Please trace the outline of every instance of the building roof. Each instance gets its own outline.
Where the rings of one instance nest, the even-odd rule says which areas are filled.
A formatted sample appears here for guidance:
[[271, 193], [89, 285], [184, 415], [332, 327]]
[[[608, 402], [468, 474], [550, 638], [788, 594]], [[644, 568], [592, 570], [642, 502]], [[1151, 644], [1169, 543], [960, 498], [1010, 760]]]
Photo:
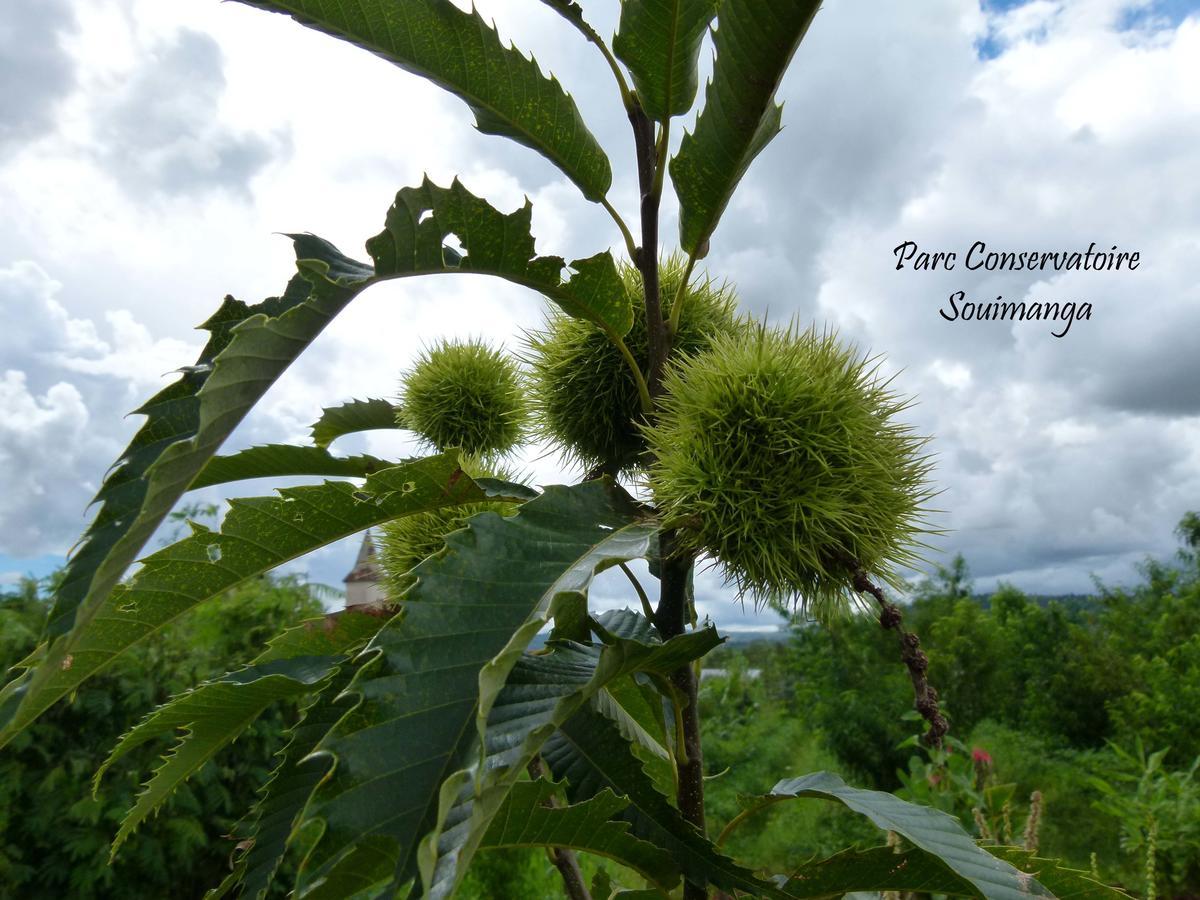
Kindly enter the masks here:
[[365, 533], [353, 569], [343, 579], [344, 583], [361, 582], [379, 582], [382, 578], [382, 573], [377, 558], [375, 548], [371, 534], [369, 530]]

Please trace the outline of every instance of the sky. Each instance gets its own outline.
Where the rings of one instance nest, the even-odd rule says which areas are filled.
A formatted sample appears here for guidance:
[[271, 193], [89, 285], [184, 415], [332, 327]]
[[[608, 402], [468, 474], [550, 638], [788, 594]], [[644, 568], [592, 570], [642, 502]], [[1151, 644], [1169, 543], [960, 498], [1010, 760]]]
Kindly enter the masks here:
[[[929, 567], [962, 552], [981, 591], [1005, 582], [1036, 593], [1068, 593], [1135, 581], [1140, 560], [1172, 554], [1177, 520], [1200, 503], [1200, 91], [1200, 2], [1107, 0], [923, 0], [919, 7], [882, 0], [836, 0], [820, 11], [780, 89], [785, 129], [753, 165], [712, 240], [707, 273], [735, 285], [744, 310], [772, 321], [834, 328], [863, 352], [882, 355], [895, 389], [918, 400], [906, 417], [931, 442], [940, 529]], [[453, 177], [506, 212], [530, 198], [539, 253], [575, 258], [623, 246], [611, 220], [534, 151], [475, 131], [464, 103], [379, 59], [272, 14], [214, 0], [6, 0], [0, 43], [0, 583], [57, 567], [88, 521], [88, 502], [140, 421], [126, 414], [193, 360], [203, 340], [195, 329], [229, 292], [251, 303], [281, 291], [293, 268], [285, 232], [314, 231], [360, 259], [396, 191], [428, 175], [442, 185]], [[395, 397], [399, 375], [435, 339], [477, 336], [514, 350], [544, 314], [540, 297], [495, 278], [462, 276], [395, 281], [366, 291], [277, 383], [223, 448], [306, 439], [320, 409], [354, 397]], [[529, 0], [479, 0], [480, 11], [567, 87], [614, 164], [613, 204], [633, 221], [637, 194], [628, 124], [604, 62], [545, 5]], [[1135, 272], [1009, 272], [966, 269], [965, 254], [977, 240], [992, 250], [1085, 251], [1090, 243], [1141, 254]], [[973, 301], [1039, 299], [1092, 305], [1061, 339], [1050, 322], [946, 320], [954, 291]], [[739, 607], [712, 571], [697, 580], [701, 610], [730, 630], [762, 627], [774, 618]], [[291, 565], [315, 581], [340, 584], [356, 544], [346, 540]], [[378, 432], [342, 440], [335, 449], [401, 458], [416, 449], [406, 435]], [[544, 447], [532, 447], [516, 466], [538, 484], [580, 477]], [[957, 253], [954, 271], [897, 269], [893, 249], [908, 240], [924, 251]], [[616, 30], [617, 0], [584, 4], [600, 34]], [[603, 577], [594, 596], [621, 605], [619, 582]], [[676, 235], [674, 194], [666, 190], [662, 234]], [[273, 485], [252, 481], [235, 492], [261, 495]], [[212, 502], [235, 491], [195, 494]]]

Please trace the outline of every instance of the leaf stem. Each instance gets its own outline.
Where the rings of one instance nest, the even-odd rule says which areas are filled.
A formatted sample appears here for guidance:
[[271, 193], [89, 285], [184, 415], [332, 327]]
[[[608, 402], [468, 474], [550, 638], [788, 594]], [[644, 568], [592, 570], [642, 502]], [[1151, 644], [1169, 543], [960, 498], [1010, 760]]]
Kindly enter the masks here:
[[687, 263], [674, 297], [672, 303], [668, 328], [673, 337], [678, 331], [681, 311], [686, 299], [686, 291], [696, 260], [695, 254], [689, 254]]
[[633, 375], [638, 391], [643, 414], [648, 418], [653, 410], [653, 404], [646, 379], [637, 362], [624, 340], [607, 326], [602, 326], [610, 340], [618, 349]]
[[661, 124], [656, 145], [656, 166], [653, 190], [657, 198], [661, 198], [662, 188], [665, 180], [666, 164], [666, 157], [669, 145], [670, 119], [668, 119]]
[[629, 110], [636, 101], [630, 89], [627, 81], [619, 65], [606, 44], [592, 26], [583, 19], [582, 10], [576, 2], [571, 4], [579, 13], [569, 19], [588, 41], [594, 44], [603, 56], [614, 76], [625, 108]]
[[631, 260], [636, 260], [637, 254], [637, 250], [636, 243], [630, 230], [624, 220], [608, 200], [606, 196], [599, 201], [602, 206], [609, 214], [620, 230], [626, 245], [626, 250]]
[[769, 799], [764, 802], [759, 803], [749, 806], [738, 813], [723, 829], [715, 842], [715, 846], [720, 849], [733, 831], [746, 819], [775, 802], [774, 800]]
[[638, 596], [645, 616], [653, 622], [654, 610], [644, 589], [634, 574], [629, 568], [626, 563], [622, 562], [618, 565], [632, 584]]

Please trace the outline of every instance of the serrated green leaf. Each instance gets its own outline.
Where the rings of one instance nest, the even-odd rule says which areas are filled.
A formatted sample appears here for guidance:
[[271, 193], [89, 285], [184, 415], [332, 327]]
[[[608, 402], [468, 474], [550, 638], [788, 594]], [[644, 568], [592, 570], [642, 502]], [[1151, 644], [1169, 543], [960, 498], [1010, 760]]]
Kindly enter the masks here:
[[1131, 896], [1123, 891], [1102, 883], [1091, 877], [1089, 873], [1064, 866], [1060, 861], [1041, 858], [1031, 851], [1013, 847], [987, 847], [988, 852], [1008, 862], [1021, 871], [1031, 874], [1058, 900], [1115, 900]]
[[[330, 244], [312, 236], [300, 236], [295, 240], [296, 256], [312, 260], [341, 279], [338, 283], [299, 275], [293, 278], [283, 296], [250, 308], [229, 297], [205, 326], [212, 334], [196, 365], [185, 369], [183, 377], [138, 410], [148, 418], [120, 459], [111, 469], [97, 495], [101, 508], [66, 565], [46, 629], [51, 641], [37, 670], [28, 670], [0, 691], [0, 747], [64, 693], [58, 686], [87, 641], [95, 639], [90, 627], [109, 628], [108, 623], [96, 621], [111, 604], [110, 592], [152, 534], [215, 451], [267, 389], [340, 310], [370, 282], [370, 269], [343, 256]], [[79, 679], [67, 676], [73, 687]]]
[[670, 857], [662, 849], [629, 834], [629, 823], [612, 818], [628, 806], [628, 801], [607, 790], [583, 802], [559, 808], [551, 808], [548, 801], [556, 795], [556, 785], [540, 780], [515, 784], [480, 842], [480, 849], [523, 847], [561, 847], [584, 851], [611, 859], [636, 871], [663, 891], [668, 891], [679, 883], [679, 875]]
[[397, 420], [397, 409], [389, 400], [374, 399], [352, 400], [338, 406], [324, 409], [320, 418], [311, 427], [312, 438], [315, 445], [322, 448], [328, 447], [335, 439], [349, 434], [372, 430], [395, 429], [399, 427]]
[[335, 476], [362, 477], [395, 464], [366, 454], [349, 457], [336, 457], [323, 448], [291, 445], [259, 445], [225, 456], [216, 456], [210, 459], [190, 486], [190, 490], [244, 480], [267, 477], [306, 476]]
[[[468, 271], [497, 275], [534, 288], [560, 303], [568, 313], [591, 319], [622, 334], [632, 323], [632, 307], [608, 252], [572, 264], [576, 273], [564, 283], [561, 258], [533, 256], [529, 205], [505, 217], [455, 183], [445, 190], [426, 181], [421, 187], [402, 190], [388, 215], [387, 228], [368, 243], [379, 264], [379, 271], [342, 255], [331, 244], [310, 235], [292, 235], [301, 274], [292, 280], [285, 295], [250, 309], [230, 298], [207, 325], [214, 334], [196, 366], [141, 410], [149, 418], [98, 493], [101, 509], [66, 568], [47, 630], [56, 637], [36, 670], [27, 670], [0, 691], [0, 747], [64, 693], [83, 679], [65, 673], [100, 640], [90, 627], [97, 616], [114, 608], [110, 593], [147, 539], [244, 415], [289, 364], [358, 293], [377, 280], [431, 272]], [[441, 243], [454, 232], [468, 251], [449, 264]]]
[[601, 646], [587, 646], [567, 642], [554, 646], [549, 653], [519, 658], [493, 699], [494, 686], [481, 679], [481, 708], [488, 711], [486, 724], [481, 733], [485, 756], [467, 772], [466, 786], [450, 805], [443, 803], [439, 816], [440, 827], [424, 839], [419, 863], [428, 898], [451, 897], [483, 834], [487, 831], [509, 791], [515, 786], [548, 737], [587, 701], [596, 699], [606, 686], [641, 671], [665, 674], [704, 655], [720, 642], [713, 627], [678, 636], [667, 643], [610, 638]]
[[780, 130], [781, 107], [775, 102], [775, 92], [793, 55], [821, 4], [818, 0], [722, 0], [714, 39], [716, 54], [713, 75], [705, 90], [705, 104], [692, 133], [685, 133], [679, 151], [669, 166], [680, 204], [680, 243], [687, 253], [697, 255], [711, 236], [737, 185], [755, 157]]
[[686, 877], [699, 883], [709, 883], [726, 891], [742, 891], [755, 896], [781, 897], [779, 890], [722, 854], [657, 790], [615, 725], [590, 707], [581, 708], [545, 745], [541, 754], [555, 776], [566, 781], [569, 800], [575, 802], [594, 796], [607, 788], [630, 799], [629, 813], [635, 835], [667, 850]]
[[[609, 682], [594, 699], [593, 708], [615, 724], [657, 789], [665, 796], [674, 797], [677, 789], [677, 773], [667, 725], [666, 697], [643, 675], [630, 675]], [[610, 641], [617, 637], [645, 642], [659, 640], [657, 633], [649, 619], [630, 609], [609, 610], [595, 617], [592, 624], [599, 636]]]
[[416, 877], [418, 843], [445, 819], [438, 811], [451, 808], [471, 777], [463, 772], [481, 752], [479, 730], [489, 712], [488, 698], [497, 692], [535, 634], [553, 613], [556, 599], [585, 591], [597, 569], [642, 555], [657, 525], [643, 520], [635, 503], [609, 480], [570, 487], [551, 487], [510, 518], [484, 512], [447, 538], [445, 553], [428, 559], [413, 570], [417, 580], [405, 598], [404, 611], [379, 633], [367, 650], [378, 655], [363, 666], [352, 687], [362, 698], [319, 748], [337, 759], [329, 779], [318, 790], [305, 818], [322, 822], [324, 831], [302, 867], [300, 896], [337, 874], [339, 861], [351, 859], [364, 842], [371, 842], [373, 858], [383, 856], [389, 843], [394, 849], [397, 884]]
[[[379, 280], [426, 273], [465, 271], [497, 275], [537, 290], [559, 303], [569, 314], [588, 318], [621, 335], [632, 323], [632, 302], [621, 283], [608, 252], [570, 264], [576, 273], [564, 282], [561, 258], [533, 256], [529, 205], [505, 217], [456, 183], [445, 190], [426, 181], [421, 187], [402, 190], [389, 213], [386, 230], [368, 243], [377, 254], [378, 270], [345, 256], [330, 244], [312, 235], [292, 235], [300, 274], [291, 280], [285, 295], [250, 308], [230, 298], [206, 325], [213, 335], [195, 366], [140, 410], [149, 418], [108, 476], [96, 498], [102, 506], [66, 568], [47, 629], [52, 638], [37, 669], [27, 669], [0, 690], [0, 747], [82, 679], [68, 673], [78, 660], [112, 639], [93, 630], [111, 630], [112, 611], [121, 612], [109, 595], [144, 544], [237, 424], [285, 369], [358, 293]], [[442, 241], [454, 232], [467, 250], [465, 257], [442, 247]]]
[[173, 790], [225, 746], [234, 741], [271, 703], [321, 690], [321, 684], [334, 673], [349, 653], [363, 646], [381, 627], [382, 619], [357, 611], [347, 611], [286, 629], [250, 665], [201, 684], [158, 707], [123, 736], [93, 776], [93, 791], [97, 793], [105, 771], [116, 761], [135, 748], [162, 735], [184, 732], [126, 815], [112, 846], [112, 853]]
[[[781, 885], [785, 894], [798, 900], [838, 897], [850, 892], [863, 893], [899, 892], [970, 897], [984, 897], [978, 888], [952, 870], [935, 855], [915, 848], [897, 852], [891, 847], [878, 847], [863, 851], [848, 849], [826, 859], [804, 865]], [[1128, 895], [1093, 880], [1085, 872], [1064, 868], [1054, 861], [1035, 859], [1031, 853], [1013, 848], [985, 847], [986, 851], [1013, 864], [1021, 871], [1033, 876], [1059, 900], [1117, 900]]]
[[220, 531], [202, 531], [152, 554], [128, 583], [120, 586], [101, 605], [94, 628], [53, 645], [37, 671], [31, 692], [8, 736], [140, 640], [157, 631], [194, 606], [245, 580], [322, 546], [398, 516], [480, 501], [490, 495], [461, 471], [454, 455], [440, 455], [383, 470], [368, 478], [361, 489], [345, 481], [282, 489], [278, 496], [234, 499]]
[[[421, 186], [401, 189], [388, 213], [384, 231], [366, 243], [381, 277], [461, 271], [493, 274], [538, 291], [557, 303], [569, 315], [591, 321], [620, 336], [627, 333], [633, 322], [633, 304], [617, 272], [613, 258], [608, 251], [567, 264], [558, 256], [537, 256], [530, 228], [532, 207], [528, 202], [513, 213], [503, 214], [465, 188], [456, 178], [449, 188], [441, 188], [425, 178]], [[467, 254], [449, 253], [445, 243], [450, 236], [457, 237]], [[564, 266], [574, 271], [569, 280], [563, 281]]]
[[622, 736], [630, 745], [631, 752], [636, 756], [657, 790], [666, 796], [674, 796], [677, 789], [677, 772], [669, 741], [663, 710], [663, 696], [654, 688], [640, 683], [630, 676], [611, 682], [595, 698], [594, 709], [614, 723]]
[[296, 657], [346, 654], [363, 646], [374, 636], [391, 616], [390, 611], [368, 608], [352, 607], [307, 620], [286, 629], [268, 641], [266, 648], [252, 661], [257, 664]]
[[476, 11], [465, 12], [446, 0], [241, 0], [248, 5], [292, 16], [298, 22], [363, 47], [403, 69], [427, 79], [464, 100], [475, 114], [477, 127], [481, 132], [508, 137], [544, 155], [578, 186], [586, 198], [597, 201], [603, 198], [612, 182], [610, 163], [584, 122], [574, 102], [554, 77], [543, 74], [536, 61], [504, 43]]
[[1034, 878], [989, 853], [974, 842], [955, 818], [939, 810], [906, 802], [888, 793], [851, 787], [837, 776], [825, 771], [797, 778], [782, 780], [766, 795], [747, 809], [751, 811], [782, 800], [810, 797], [836, 801], [873, 822], [879, 828], [897, 833], [921, 850], [933, 855], [990, 900], [1017, 900], [1021, 898], [1054, 896]]
[[299, 721], [291, 730], [290, 740], [278, 756], [279, 760], [251, 813], [247, 836], [253, 842], [240, 860], [242, 897], [257, 900], [264, 898], [281, 861], [298, 820], [314, 790], [328, 771], [329, 757], [309, 757], [313, 750], [345, 712], [350, 699], [340, 696], [354, 675], [352, 666], [343, 665], [324, 689], [319, 692], [302, 712]]
[[641, 105], [650, 118], [665, 123], [670, 117], [683, 115], [692, 108], [698, 88], [698, 58], [701, 42], [720, 5], [716, 0], [622, 0], [619, 29], [613, 44], [614, 52], [629, 68]]
[[325, 656], [281, 659], [233, 672], [176, 697], [150, 714], [120, 740], [96, 773], [93, 786], [96, 791], [104, 772], [115, 762], [131, 750], [161, 735], [184, 731], [181, 737], [140, 792], [132, 809], [127, 812], [112, 845], [112, 855], [144, 819], [157, 809], [175, 788], [239, 735], [270, 705], [280, 700], [310, 693], [335, 670], [342, 658]]
[[329, 244], [309, 235], [295, 240], [297, 257], [318, 258], [327, 269], [357, 276], [359, 286], [315, 284], [302, 275], [293, 278], [283, 296], [250, 308], [229, 297], [204, 327], [213, 335], [195, 366], [186, 368], [182, 378], [136, 411], [148, 419], [105, 480], [95, 499], [103, 504], [78, 549], [70, 556], [47, 627], [48, 635], [64, 635], [80, 619], [85, 625], [168, 511], [218, 447], [270, 385], [364, 285], [371, 271], [347, 258]]

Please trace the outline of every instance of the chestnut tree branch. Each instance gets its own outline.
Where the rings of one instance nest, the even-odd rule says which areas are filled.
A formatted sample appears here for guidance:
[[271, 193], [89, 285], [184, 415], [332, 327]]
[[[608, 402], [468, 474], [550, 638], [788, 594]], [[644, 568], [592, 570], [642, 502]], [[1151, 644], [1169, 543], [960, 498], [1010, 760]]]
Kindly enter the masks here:
[[948, 730], [948, 723], [940, 711], [937, 692], [927, 679], [928, 659], [921, 648], [919, 637], [903, 628], [901, 611], [896, 605], [887, 601], [882, 589], [871, 581], [861, 567], [856, 567], [852, 582], [853, 590], [872, 596], [880, 606], [879, 623], [886, 630], [893, 630], [898, 634], [901, 648], [901, 658], [907, 669], [914, 688], [914, 706], [930, 726], [921, 740], [928, 746], [941, 747], [943, 739]]

